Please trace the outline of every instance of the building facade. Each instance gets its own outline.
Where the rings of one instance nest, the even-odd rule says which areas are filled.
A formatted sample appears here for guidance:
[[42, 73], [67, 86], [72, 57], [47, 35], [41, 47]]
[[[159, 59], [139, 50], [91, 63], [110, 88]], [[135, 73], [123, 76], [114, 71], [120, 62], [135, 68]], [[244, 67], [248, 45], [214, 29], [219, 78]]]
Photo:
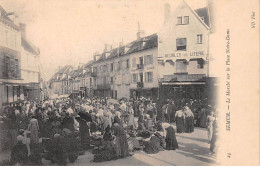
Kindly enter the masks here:
[[9, 17], [13, 13], [7, 13], [0, 5], [0, 63], [0, 110], [3, 105], [14, 103], [20, 100], [24, 100], [23, 88], [21, 76], [21, 35], [19, 26]]
[[209, 37], [211, 32], [210, 25], [210, 17], [208, 7], [192, 10], [184, 0], [172, 12], [169, 4], [165, 4], [165, 22], [157, 33], [145, 37], [139, 27], [136, 40], [126, 44], [120, 43], [118, 47], [113, 49], [110, 45], [106, 45], [101, 54], [95, 53], [93, 61], [84, 68], [79, 68], [72, 73], [65, 83], [70, 85], [66, 88], [71, 88], [74, 90], [68, 90], [69, 94], [75, 92], [87, 97], [94, 96], [106, 98], [138, 98], [143, 96], [154, 99], [160, 98], [161, 99], [169, 98], [178, 99], [182, 98], [187, 99], [202, 99], [210, 97], [211, 89], [214, 82], [210, 76], [209, 71]]
[[158, 48], [157, 46], [158, 42], [158, 38], [157, 34], [154, 34], [149, 36], [141, 38], [135, 42], [136, 44], [137, 52], [134, 52], [130, 54], [131, 71], [131, 77], [129, 78], [131, 81], [131, 85], [130, 89], [131, 97], [135, 98], [143, 96], [144, 97], [156, 98], [158, 94], [158, 60]]
[[23, 79], [24, 89], [24, 99], [30, 101], [37, 100], [39, 101], [43, 99], [42, 92], [41, 82], [40, 65], [40, 53], [39, 48], [35, 47], [26, 37], [26, 25], [20, 23], [21, 33], [22, 33], [21, 44], [22, 48], [21, 49], [21, 78]]
[[[207, 97], [207, 83], [209, 67], [208, 60], [209, 50], [208, 52], [210, 31], [209, 22], [209, 12], [206, 7], [193, 11], [185, 1], [182, 1], [176, 9], [172, 12], [168, 12], [169, 14], [165, 19], [166, 21], [158, 33], [159, 38], [158, 45], [159, 66], [158, 72], [160, 84], [160, 92], [162, 97], [169, 98], [203, 99], [203, 98]], [[166, 7], [165, 11], [171, 10]]]

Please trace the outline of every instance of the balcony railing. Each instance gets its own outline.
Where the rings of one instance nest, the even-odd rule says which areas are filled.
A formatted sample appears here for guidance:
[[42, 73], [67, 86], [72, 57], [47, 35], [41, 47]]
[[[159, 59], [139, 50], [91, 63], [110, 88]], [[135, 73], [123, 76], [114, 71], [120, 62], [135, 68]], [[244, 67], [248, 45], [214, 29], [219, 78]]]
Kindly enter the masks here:
[[137, 82], [137, 88], [143, 88], [144, 84], [143, 82]]
[[137, 69], [143, 69], [144, 67], [144, 65], [142, 64], [137, 64]]

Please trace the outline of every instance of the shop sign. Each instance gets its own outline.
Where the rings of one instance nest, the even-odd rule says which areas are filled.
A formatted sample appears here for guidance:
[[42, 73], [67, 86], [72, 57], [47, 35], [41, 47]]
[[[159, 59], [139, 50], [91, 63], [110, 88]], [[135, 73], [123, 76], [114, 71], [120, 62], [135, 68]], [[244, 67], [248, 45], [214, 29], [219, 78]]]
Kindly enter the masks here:
[[166, 54], [165, 53], [165, 58], [172, 58], [185, 57], [189, 57], [187, 56], [191, 57], [194, 57], [201, 56], [205, 55], [205, 52], [203, 51], [193, 51], [191, 52], [177, 52]]
[[177, 81], [181, 82], [190, 81], [197, 81], [202, 79], [203, 78], [207, 76], [204, 74], [178, 74], [180, 75], [176, 74], [174, 75], [164, 75], [164, 77], [163, 81]]

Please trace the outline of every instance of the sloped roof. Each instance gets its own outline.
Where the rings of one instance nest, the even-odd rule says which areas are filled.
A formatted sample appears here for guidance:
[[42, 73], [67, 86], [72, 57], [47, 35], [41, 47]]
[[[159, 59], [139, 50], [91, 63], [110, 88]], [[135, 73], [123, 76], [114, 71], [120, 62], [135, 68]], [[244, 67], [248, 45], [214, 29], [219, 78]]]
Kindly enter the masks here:
[[8, 14], [2, 6], [0, 4], [0, 18], [5, 21], [9, 24], [11, 25], [9, 26], [11, 26], [18, 30], [21, 28], [13, 22], [8, 16]]
[[88, 61], [85, 65], [84, 63], [83, 67], [86, 68], [90, 66], [94, 63], [94, 60], [92, 60]]
[[25, 50], [30, 53], [34, 54], [35, 55], [39, 55], [40, 54], [39, 49], [34, 46], [31, 42], [23, 37], [21, 39], [21, 44], [24, 49]]
[[8, 21], [12, 22], [12, 20], [8, 17], [7, 13], [4, 8], [0, 5], [0, 9], [1, 15], [0, 16], [4, 19], [8, 20]]
[[[159, 46], [158, 45], [158, 36], [156, 33], [142, 38], [140, 40], [136, 40], [132, 42], [127, 44], [127, 45], [112, 49], [106, 53], [111, 53], [106, 57], [105, 58], [106, 54], [105, 52], [101, 54], [99, 59], [95, 62], [100, 62], [105, 60], [110, 59], [121, 56], [132, 53], [138, 52], [144, 50], [145, 50]], [[124, 51], [126, 50], [126, 46], [130, 47], [128, 51]]]
[[209, 15], [208, 8], [206, 7], [202, 8], [200, 8], [195, 10], [195, 12], [199, 15], [197, 16], [204, 17], [204, 22], [209, 28], [210, 26]]

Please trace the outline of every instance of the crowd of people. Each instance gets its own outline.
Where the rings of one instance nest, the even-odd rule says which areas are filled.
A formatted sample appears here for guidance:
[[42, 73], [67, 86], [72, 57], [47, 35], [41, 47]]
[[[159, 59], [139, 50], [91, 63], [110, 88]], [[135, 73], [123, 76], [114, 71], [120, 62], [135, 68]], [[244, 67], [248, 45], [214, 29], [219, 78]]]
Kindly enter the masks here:
[[175, 101], [168, 99], [164, 104], [159, 100], [154, 100], [143, 98], [139, 98], [138, 100], [126, 99], [117, 100], [113, 99], [83, 98], [74, 99], [64, 98], [62, 99], [50, 99], [43, 102], [31, 102], [27, 101], [11, 105], [5, 107], [0, 117], [1, 131], [8, 131], [4, 138], [9, 140], [1, 140], [1, 145], [2, 151], [8, 147], [12, 150], [10, 164], [13, 165], [19, 163], [20, 165], [27, 164], [28, 160], [41, 164], [41, 159], [43, 156], [61, 165], [67, 165], [67, 157], [71, 161], [75, 161], [77, 157], [76, 153], [82, 151], [91, 150], [94, 155], [93, 162], [98, 162], [112, 160], [126, 157], [141, 149], [147, 153], [157, 153], [163, 150], [174, 150], [178, 148], [178, 144], [173, 126], [170, 123], [176, 122], [176, 133], [189, 133], [194, 132], [194, 126], [207, 128], [211, 152], [215, 152], [216, 131], [216, 110], [202, 101], [184, 100]]

